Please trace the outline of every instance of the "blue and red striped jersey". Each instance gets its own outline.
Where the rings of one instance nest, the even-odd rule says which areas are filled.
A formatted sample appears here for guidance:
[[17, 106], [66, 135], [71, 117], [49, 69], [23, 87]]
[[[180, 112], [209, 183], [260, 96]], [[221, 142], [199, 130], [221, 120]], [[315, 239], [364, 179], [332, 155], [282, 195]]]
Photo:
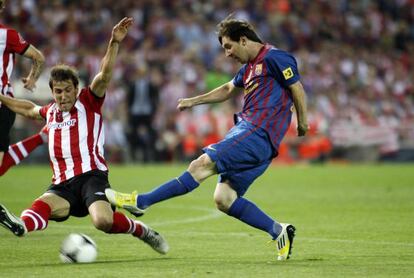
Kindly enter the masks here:
[[268, 134], [277, 155], [279, 145], [290, 125], [293, 107], [293, 100], [288, 87], [298, 81], [300, 77], [297, 67], [297, 63], [294, 57], [290, 53], [278, 49], [266, 43], [261, 49], [255, 59], [249, 62], [242, 67], [233, 79], [233, 83], [236, 87], [240, 87], [244, 88], [244, 101], [242, 111], [236, 115], [256, 126], [263, 128]]

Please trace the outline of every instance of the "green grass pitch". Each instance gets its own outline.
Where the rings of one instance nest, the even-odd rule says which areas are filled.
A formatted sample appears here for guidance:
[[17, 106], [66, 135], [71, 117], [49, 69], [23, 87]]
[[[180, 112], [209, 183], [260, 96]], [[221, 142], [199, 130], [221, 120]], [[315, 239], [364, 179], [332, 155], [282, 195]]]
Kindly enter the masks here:
[[[251, 187], [246, 196], [274, 218], [283, 222], [291, 222], [298, 228], [291, 260], [284, 262], [277, 262], [274, 244], [268, 244], [269, 238], [267, 234], [246, 225], [217, 211], [212, 200], [216, 178], [210, 178], [192, 193], [153, 206], [141, 220], [152, 226], [166, 237], [172, 250], [165, 256], [159, 255], [141, 242], [128, 235], [108, 235], [94, 229], [89, 218], [72, 218], [62, 223], [51, 222], [45, 231], [32, 233], [23, 238], [18, 238], [0, 227], [0, 277], [236, 277], [405, 277], [414, 276], [414, 165], [326, 165], [322, 166], [273, 166]], [[0, 201], [16, 214], [27, 208], [36, 197], [42, 194], [50, 182], [51, 172], [47, 166], [21, 166], [11, 169], [0, 181]], [[178, 175], [185, 169], [186, 165], [165, 165], [161, 166], [111, 166], [110, 179], [112, 187], [124, 191], [147, 191], [157, 185]], [[58, 252], [61, 241], [69, 232], [81, 232], [90, 236], [96, 241], [99, 251], [97, 263], [82, 265], [64, 264], [59, 261]]]

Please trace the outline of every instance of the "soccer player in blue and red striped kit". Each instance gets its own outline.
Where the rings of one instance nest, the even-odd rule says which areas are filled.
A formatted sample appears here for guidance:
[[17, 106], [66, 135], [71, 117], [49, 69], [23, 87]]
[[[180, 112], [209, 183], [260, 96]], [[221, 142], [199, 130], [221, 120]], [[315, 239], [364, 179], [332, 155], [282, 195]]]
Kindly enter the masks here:
[[295, 233], [295, 226], [285, 223], [279, 223], [270, 217], [253, 203], [243, 197], [250, 185], [262, 174], [277, 155], [279, 145], [290, 125], [293, 107], [296, 111], [298, 136], [304, 136], [308, 130], [305, 93], [301, 83], [296, 60], [292, 55], [262, 42], [249, 22], [227, 18], [218, 24], [218, 38], [227, 56], [239, 61], [243, 66], [231, 81], [205, 94], [191, 98], [179, 99], [177, 109], [182, 110], [201, 104], [222, 102], [244, 92], [244, 102], [242, 111], [235, 115], [235, 126], [230, 130], [222, 141], [203, 148], [204, 153], [190, 164], [187, 170], [180, 176], [171, 180], [148, 193], [142, 194], [126, 194], [107, 189], [106, 194], [111, 203], [123, 208], [138, 216], [143, 214], [145, 209], [158, 202], [187, 193], [198, 187], [201, 182], [213, 175], [218, 174], [219, 178], [214, 194], [214, 200], [219, 210], [269, 234], [276, 242], [277, 260], [285, 260], [289, 258]]

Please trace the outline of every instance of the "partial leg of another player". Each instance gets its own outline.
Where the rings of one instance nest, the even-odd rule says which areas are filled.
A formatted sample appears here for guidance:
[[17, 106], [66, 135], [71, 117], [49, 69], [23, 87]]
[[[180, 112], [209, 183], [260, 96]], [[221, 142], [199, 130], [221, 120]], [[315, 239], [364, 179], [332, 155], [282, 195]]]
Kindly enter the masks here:
[[[14, 144], [9, 146], [8, 150], [4, 153], [0, 152], [0, 176], [4, 175], [10, 168], [18, 164], [39, 146], [43, 144], [43, 143], [47, 141], [47, 134], [46, 127], [43, 127], [40, 132], [25, 139]], [[3, 158], [1, 159], [2, 154]]]
[[22, 220], [9, 211], [4, 205], [0, 204], [0, 225], [7, 229], [17, 236], [21, 236], [26, 235], [27, 231], [24, 224]]
[[110, 234], [126, 233], [131, 234], [135, 237], [143, 241], [160, 254], [166, 254], [169, 250], [169, 246], [166, 240], [157, 232], [141, 221], [135, 221], [127, 217], [123, 214], [119, 212], [113, 212], [110, 205], [107, 201], [99, 200], [91, 204], [88, 209], [92, 219], [94, 226], [98, 229]]
[[51, 217], [66, 217], [69, 213], [69, 203], [64, 199], [54, 194], [46, 193], [32, 203], [31, 207], [23, 211], [20, 218], [11, 213], [4, 205], [1, 205], [0, 212], [0, 221], [3, 226], [18, 236], [22, 236], [28, 232], [39, 230], [44, 230], [48, 226], [48, 222]]

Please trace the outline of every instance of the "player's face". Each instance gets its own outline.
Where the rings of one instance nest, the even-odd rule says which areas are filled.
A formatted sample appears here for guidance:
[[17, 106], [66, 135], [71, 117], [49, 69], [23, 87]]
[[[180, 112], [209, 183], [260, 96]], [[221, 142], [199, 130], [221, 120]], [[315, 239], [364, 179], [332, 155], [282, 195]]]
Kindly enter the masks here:
[[56, 103], [61, 111], [65, 112], [69, 112], [75, 104], [78, 91], [78, 88], [74, 86], [72, 80], [67, 80], [65, 81], [53, 81], [53, 88], [52, 93]]
[[232, 40], [228, 37], [224, 36], [223, 38], [222, 36], [222, 46], [225, 52], [225, 55], [234, 59], [242, 64], [244, 64], [248, 62], [248, 58], [247, 49], [245, 45], [245, 42], [241, 38], [239, 42], [237, 42]]

